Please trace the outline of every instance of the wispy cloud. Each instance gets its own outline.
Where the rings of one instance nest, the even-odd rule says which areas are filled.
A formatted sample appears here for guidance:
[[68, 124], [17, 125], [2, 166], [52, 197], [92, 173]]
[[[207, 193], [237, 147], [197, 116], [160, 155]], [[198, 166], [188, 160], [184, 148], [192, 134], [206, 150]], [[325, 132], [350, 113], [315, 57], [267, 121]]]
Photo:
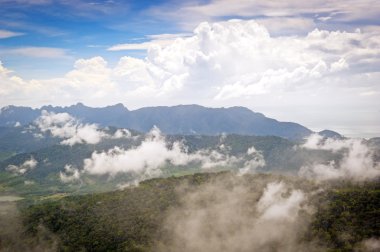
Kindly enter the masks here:
[[67, 32], [59, 28], [50, 26], [47, 24], [35, 24], [32, 19], [32, 21], [25, 21], [17, 19], [18, 20], [1, 20], [0, 18], [0, 26], [5, 27], [9, 29], [17, 29], [25, 31], [27, 31], [28, 34], [32, 34], [36, 33], [44, 35], [50, 37], [54, 37], [66, 35], [68, 34]]
[[14, 4], [31, 5], [44, 5], [52, 3], [52, 0], [0, 0], [0, 3], [7, 4]]
[[10, 31], [8, 30], [0, 30], [0, 39], [11, 38], [11, 37], [15, 37], [20, 36], [25, 34], [23, 33]]
[[22, 9], [39, 7], [44, 5], [45, 9], [41, 10], [44, 14], [49, 14], [47, 15], [54, 16], [58, 14], [53, 11], [56, 6], [70, 10], [70, 11], [59, 13], [59, 15], [75, 16], [86, 17], [86, 18], [99, 17], [99, 15], [110, 15], [118, 13], [122, 13], [129, 10], [129, 3], [122, 1], [114, 1], [110, 0], [106, 1], [97, 1], [75, 0], [0, 0], [0, 1], [4, 6], [4, 8], [12, 8], [13, 11]]
[[[155, 42], [143, 42], [141, 43], [131, 43], [117, 44], [112, 46], [107, 49], [109, 51], [114, 51], [131, 50], [146, 50], [150, 47], [155, 44], [158, 44]], [[159, 43], [159, 45], [166, 45], [169, 43]]]
[[129, 43], [117, 44], [112, 46], [107, 49], [109, 51], [133, 50], [148, 50], [150, 47], [155, 46], [159, 46], [164, 47], [173, 44], [173, 42], [177, 39], [184, 38], [190, 36], [190, 34], [184, 33], [180, 33], [176, 34], [163, 34], [147, 35], [147, 38], [151, 40], [147, 41], [146, 41], [138, 43]]
[[23, 47], [19, 48], [5, 49], [2, 54], [10, 54], [23, 56], [27, 57], [38, 58], [48, 58], [52, 59], [57, 58], [70, 58], [66, 49], [49, 47]]
[[[266, 19], [276, 19], [280, 18], [295, 19], [293, 23], [297, 21], [304, 22], [299, 19], [301, 17], [319, 22], [337, 22], [346, 23], [350, 26], [353, 25], [376, 24], [380, 13], [380, 4], [375, 0], [366, 0], [362, 1], [348, 0], [330, 0], [322, 2], [317, 0], [305, 1], [298, 0], [284, 1], [271, 1], [261, 0], [257, 1], [245, 0], [238, 0], [234, 1], [228, 0], [213, 0], [202, 3], [194, 0], [189, 0], [177, 5], [167, 4], [153, 7], [149, 11], [151, 15], [159, 19], [168, 20], [175, 22], [187, 30], [193, 29], [199, 22], [206, 21], [218, 21], [223, 20], [227, 17]], [[285, 23], [281, 26], [294, 30], [295, 27], [289, 22]], [[358, 22], [365, 20], [367, 22]]]

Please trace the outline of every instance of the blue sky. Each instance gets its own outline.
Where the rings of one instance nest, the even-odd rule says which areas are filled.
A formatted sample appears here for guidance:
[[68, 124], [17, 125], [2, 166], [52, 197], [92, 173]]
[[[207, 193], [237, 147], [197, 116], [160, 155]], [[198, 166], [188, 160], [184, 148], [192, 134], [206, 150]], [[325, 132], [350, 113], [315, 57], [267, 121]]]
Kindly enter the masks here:
[[[146, 35], [160, 33], [174, 33], [179, 30], [174, 23], [168, 21], [156, 20], [151, 16], [145, 14], [145, 11], [152, 7], [152, 4], [158, 5], [163, 1], [0, 1], [0, 25], [1, 29], [14, 32], [16, 36], [0, 40], [0, 45], [3, 52], [1, 57], [4, 64], [14, 69], [28, 78], [36, 78], [41, 72], [49, 76], [68, 71], [71, 67], [76, 58], [89, 57], [96, 55], [101, 55], [114, 62], [115, 60], [126, 53], [109, 52], [105, 49], [114, 44], [147, 40]], [[60, 49], [66, 57], [28, 57], [35, 59], [27, 60], [23, 54], [7, 53], [7, 50], [24, 47], [43, 47]], [[139, 57], [144, 57], [144, 52], [131, 52], [127, 54]], [[54, 58], [61, 58], [58, 63]], [[52, 69], [50, 64], [57, 65]]]
[[101, 106], [121, 102], [131, 109], [147, 106], [185, 104], [194, 103], [212, 107], [231, 106], [244, 106], [281, 120], [299, 122], [315, 130], [330, 128], [352, 136], [371, 136], [380, 135], [380, 71], [380, 3], [375, 0], [282, 1], [250, 0], [170, 1], [146, 1], [20, 0], [0, 0], [0, 106], [11, 104], [37, 107], [45, 104], [66, 105], [81, 102], [93, 106]]

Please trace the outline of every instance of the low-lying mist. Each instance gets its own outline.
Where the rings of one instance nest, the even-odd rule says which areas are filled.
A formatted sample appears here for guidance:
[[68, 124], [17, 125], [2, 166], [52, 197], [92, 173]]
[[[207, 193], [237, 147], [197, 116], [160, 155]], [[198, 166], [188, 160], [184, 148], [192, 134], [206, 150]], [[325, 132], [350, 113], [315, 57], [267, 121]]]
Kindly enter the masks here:
[[[11, 252], [30, 247], [30, 251], [36, 251], [41, 248], [45, 251], [60, 251], [65, 248], [71, 251], [104, 251], [104, 247], [111, 251], [208, 251], [235, 251], [239, 252], [252, 251], [283, 251], [287, 252], [310, 251], [329, 251], [333, 248], [348, 248], [341, 251], [377, 251], [380, 243], [375, 221], [379, 194], [375, 192], [379, 186], [373, 180], [367, 187], [354, 181], [323, 181], [319, 182], [298, 177], [268, 174], [244, 174], [228, 172], [220, 172], [147, 180], [139, 185], [108, 193], [70, 197], [43, 202], [20, 215], [16, 212], [13, 218], [0, 218], [2, 224], [11, 227], [6, 234], [0, 234], [2, 246]], [[27, 234], [25, 229], [34, 230], [34, 235]], [[368, 230], [357, 233], [362, 227]]]
[[179, 206], [169, 211], [164, 223], [164, 235], [158, 246], [159, 251], [247, 251], [320, 251], [323, 249], [313, 241], [306, 241], [305, 236], [314, 211], [313, 198], [320, 190], [310, 185], [303, 185], [295, 183], [291, 180], [283, 180], [264, 176], [253, 180], [247, 180], [237, 176], [226, 176], [212, 181], [195, 189], [191, 189], [184, 187], [178, 190], [181, 197]]
[[[162, 168], [168, 165], [182, 168], [188, 165], [192, 165], [198, 167], [203, 171], [209, 171], [216, 167], [234, 168], [239, 167], [237, 170], [242, 174], [255, 172], [257, 168], [265, 166], [265, 161], [263, 155], [252, 145], [246, 152], [239, 155], [231, 155], [223, 144], [223, 136], [220, 137], [220, 145], [215, 149], [206, 148], [191, 152], [188, 150], [188, 146], [182, 141], [176, 141], [170, 142], [161, 132], [157, 127], [153, 127], [150, 132], [143, 136], [139, 145], [126, 149], [116, 146], [106, 151], [97, 152], [93, 152], [91, 156], [83, 160], [83, 169], [75, 168], [68, 164], [60, 174], [61, 181], [65, 183], [79, 181], [82, 174], [88, 174], [97, 176], [108, 175], [112, 178], [120, 174], [129, 174], [135, 184], [146, 179], [158, 177], [162, 176]], [[130, 184], [131, 180], [126, 183]]]
[[[366, 223], [376, 215], [368, 204], [375, 204], [376, 210], [376, 198], [369, 199], [370, 195], [366, 196], [366, 188], [361, 188], [363, 182], [349, 181], [344, 182], [340, 180], [321, 182], [294, 177], [267, 175], [233, 175], [219, 176], [198, 187], [190, 187], [186, 184], [176, 188], [180, 200], [177, 206], [169, 209], [163, 223], [163, 232], [155, 245], [158, 251], [237, 251], [241, 252], [250, 251], [284, 251], [288, 252], [307, 251], [330, 251], [333, 241], [341, 246], [339, 251], [379, 251], [380, 245], [379, 232], [376, 228], [376, 224], [372, 223], [372, 233], [365, 238], [355, 241], [357, 235], [352, 229], [357, 228], [368, 228]], [[352, 196], [333, 203], [332, 191], [337, 192], [336, 197], [350, 193], [353, 188], [359, 188]], [[327, 213], [332, 206], [342, 210], [331, 212], [336, 217], [331, 217]], [[329, 229], [337, 229], [330, 234], [338, 235], [332, 238], [328, 236]], [[360, 208], [360, 201], [369, 200]], [[358, 211], [357, 215], [351, 215], [353, 211]], [[342, 200], [350, 200], [352, 203], [346, 203]], [[359, 196], [358, 192], [363, 193], [364, 196]], [[371, 194], [378, 199], [377, 194]], [[350, 222], [343, 224], [342, 220]], [[339, 219], [335, 224], [334, 218]], [[358, 222], [363, 224], [354, 224]]]

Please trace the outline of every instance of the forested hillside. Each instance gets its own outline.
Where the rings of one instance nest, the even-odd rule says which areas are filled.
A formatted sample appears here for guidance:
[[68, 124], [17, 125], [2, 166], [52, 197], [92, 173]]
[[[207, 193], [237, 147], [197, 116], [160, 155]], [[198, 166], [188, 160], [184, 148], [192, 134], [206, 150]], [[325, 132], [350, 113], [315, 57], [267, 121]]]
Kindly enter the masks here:
[[[355, 184], [343, 182], [318, 184], [293, 177], [270, 175], [251, 175], [237, 176], [231, 173], [220, 173], [212, 174], [204, 173], [178, 177], [174, 177], [144, 181], [138, 186], [114, 192], [50, 199], [31, 206], [29, 202], [18, 203], [23, 206], [20, 215], [23, 221], [23, 233], [20, 240], [11, 242], [10, 237], [1, 237], [1, 245], [3, 249], [22, 248], [41, 248], [62, 251], [180, 251], [251, 251], [256, 249], [260, 251], [332, 251], [351, 251], [365, 249], [372, 240], [380, 237], [380, 189], [378, 181], [364, 184]], [[180, 233], [186, 228], [186, 233]]]

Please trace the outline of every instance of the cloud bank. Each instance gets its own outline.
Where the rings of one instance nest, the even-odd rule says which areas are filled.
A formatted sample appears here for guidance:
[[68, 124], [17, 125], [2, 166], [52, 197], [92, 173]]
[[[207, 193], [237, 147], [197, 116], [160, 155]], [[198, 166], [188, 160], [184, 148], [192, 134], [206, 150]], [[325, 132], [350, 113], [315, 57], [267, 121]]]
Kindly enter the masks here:
[[326, 164], [314, 164], [309, 166], [305, 166], [300, 169], [299, 174], [310, 178], [315, 178], [319, 180], [331, 180], [344, 179], [356, 181], [374, 180], [380, 176], [380, 164], [375, 159], [374, 154], [374, 150], [369, 147], [362, 139], [340, 139], [324, 138], [317, 134], [312, 134], [303, 145], [304, 148], [313, 149], [326, 150], [341, 154], [342, 158], [337, 162], [333, 160]]
[[191, 164], [195, 165], [205, 170], [220, 167], [240, 168], [239, 171], [241, 174], [254, 172], [259, 168], [265, 166], [265, 160], [261, 153], [257, 151], [252, 147], [248, 150], [246, 154], [239, 156], [233, 156], [219, 149], [212, 150], [210, 149], [203, 149], [190, 153], [184, 142], [179, 141], [175, 141], [171, 143], [163, 136], [158, 128], [154, 127], [146, 136], [140, 145], [128, 149], [124, 149], [117, 146], [107, 151], [93, 153], [90, 158], [84, 160], [83, 172], [94, 175], [107, 175], [114, 176], [119, 173], [130, 174], [139, 181], [145, 179], [160, 176], [162, 173], [162, 169], [165, 165], [184, 166]]
[[147, 137], [139, 146], [126, 150], [117, 146], [105, 152], [94, 152], [90, 158], [84, 160], [84, 170], [90, 174], [100, 175], [107, 174], [113, 176], [119, 173], [128, 173], [141, 174], [148, 177], [158, 176], [162, 172], [159, 168], [167, 162], [177, 165], [182, 165], [187, 163], [191, 160], [183, 149], [183, 145], [176, 141], [170, 149], [168, 146], [158, 128], [153, 128], [149, 133]]

